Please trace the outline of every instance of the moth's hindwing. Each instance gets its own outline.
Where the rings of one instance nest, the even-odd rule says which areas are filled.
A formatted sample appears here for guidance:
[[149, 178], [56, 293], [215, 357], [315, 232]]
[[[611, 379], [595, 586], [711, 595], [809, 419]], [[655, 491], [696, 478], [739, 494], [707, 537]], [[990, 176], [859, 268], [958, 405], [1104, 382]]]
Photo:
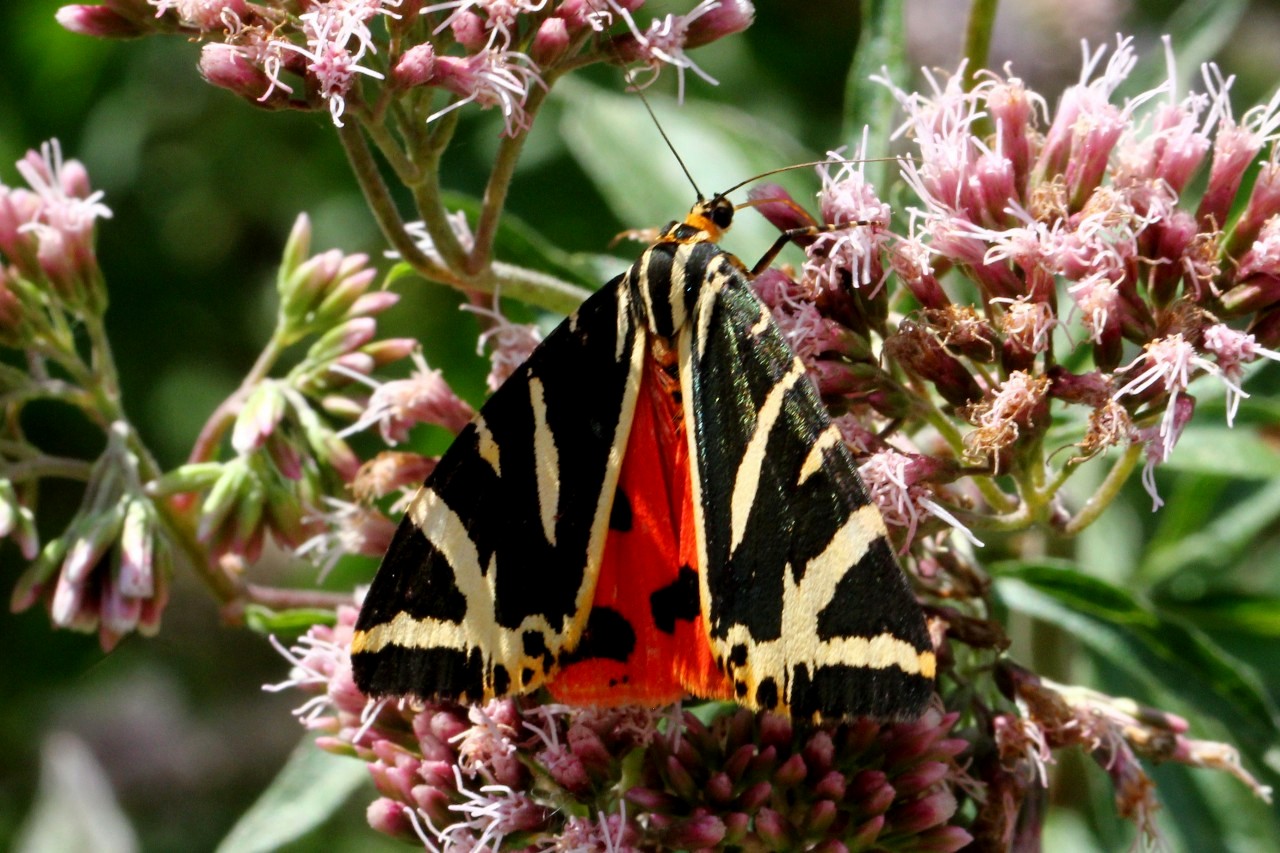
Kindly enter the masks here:
[[919, 607], [886, 539], [883, 519], [867, 495], [848, 450], [796, 356], [742, 274], [725, 254], [710, 264], [691, 319], [678, 337], [685, 405], [701, 566], [701, 602], [712, 645], [742, 702], [762, 709], [785, 710], [796, 716], [907, 718], [920, 715], [932, 694], [935, 659]]
[[629, 296], [619, 277], [586, 301], [576, 313], [555, 329], [516, 373], [497, 390], [450, 447], [411, 504], [366, 597], [351, 647], [356, 684], [369, 695], [404, 694], [474, 701], [535, 689], [553, 674], [559, 654], [576, 646], [586, 621], [603, 550], [611, 504], [638, 390], [644, 338], [631, 319]]

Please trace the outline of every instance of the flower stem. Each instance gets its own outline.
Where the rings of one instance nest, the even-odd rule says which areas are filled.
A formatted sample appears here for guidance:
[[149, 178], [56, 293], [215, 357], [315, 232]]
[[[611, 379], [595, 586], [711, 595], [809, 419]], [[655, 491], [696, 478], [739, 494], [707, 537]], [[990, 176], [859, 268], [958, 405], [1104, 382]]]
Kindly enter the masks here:
[[1128, 447], [1123, 455], [1118, 459], [1093, 495], [1087, 500], [1081, 510], [1064, 525], [1063, 532], [1067, 535], [1076, 535], [1096, 520], [1103, 510], [1113, 502], [1144, 452], [1144, 444], [1134, 442]]
[[[476, 227], [474, 245], [466, 261], [466, 272], [470, 275], [477, 274], [486, 268], [490, 262], [499, 222], [514, 172], [528, 134], [527, 129], [502, 138], [485, 190], [482, 208]], [[529, 123], [533, 122], [546, 97], [547, 89], [534, 87], [526, 100], [525, 108]]]
[[454, 276], [419, 249], [405, 229], [397, 208], [379, 171], [360, 129], [354, 121], [338, 129], [338, 136], [344, 147], [350, 164], [367, 202], [385, 238], [404, 260], [426, 278], [453, 283]]
[[964, 89], [969, 92], [974, 86], [976, 72], [986, 67], [988, 62], [990, 45], [999, 0], [973, 0], [965, 31], [964, 56], [967, 60], [964, 75]]

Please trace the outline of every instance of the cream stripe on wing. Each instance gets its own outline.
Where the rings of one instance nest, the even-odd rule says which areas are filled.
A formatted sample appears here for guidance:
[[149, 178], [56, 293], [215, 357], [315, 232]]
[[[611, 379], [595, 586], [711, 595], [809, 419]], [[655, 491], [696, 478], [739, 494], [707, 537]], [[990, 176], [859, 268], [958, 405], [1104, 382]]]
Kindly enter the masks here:
[[543, 383], [538, 377], [530, 375], [529, 380], [530, 399], [534, 421], [534, 446], [535, 476], [538, 494], [539, 512], [545, 539], [553, 547], [556, 543], [556, 522], [559, 512], [559, 482], [560, 478], [558, 452], [554, 436], [547, 422], [547, 409], [545, 401]]
[[477, 434], [477, 451], [482, 460], [489, 464], [496, 475], [501, 476], [500, 461], [500, 449], [496, 443], [486, 422], [482, 416], [477, 416], [474, 421]]
[[818, 437], [812, 446], [803, 463], [797, 479], [797, 487], [802, 486], [809, 477], [821, 470], [826, 451], [836, 446], [842, 441], [842, 437], [837, 427], [833, 424], [829, 424]]
[[790, 368], [770, 390], [758, 412], [755, 430], [748, 443], [738, 469], [731, 498], [731, 528], [730, 551], [731, 556], [742, 541], [750, 511], [755, 502], [769, 436], [781, 413], [785, 396], [805, 373], [805, 367], [799, 360], [794, 359]]

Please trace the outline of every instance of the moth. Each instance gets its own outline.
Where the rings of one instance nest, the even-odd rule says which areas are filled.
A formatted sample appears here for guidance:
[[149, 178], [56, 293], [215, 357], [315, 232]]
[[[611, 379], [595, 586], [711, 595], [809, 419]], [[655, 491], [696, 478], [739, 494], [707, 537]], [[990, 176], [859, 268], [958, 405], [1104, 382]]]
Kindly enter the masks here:
[[745, 265], [717, 245], [736, 209], [722, 194], [698, 201], [684, 221], [669, 223], [629, 269], [597, 292], [553, 331], [464, 428], [413, 499], [363, 603], [351, 647], [355, 681], [364, 693], [474, 702], [546, 689], [556, 701], [579, 705], [664, 704], [692, 695], [805, 718], [912, 718], [921, 714], [932, 696], [936, 662], [920, 608], [893, 554], [883, 520], [859, 478], [853, 458], [767, 308], [754, 295]]

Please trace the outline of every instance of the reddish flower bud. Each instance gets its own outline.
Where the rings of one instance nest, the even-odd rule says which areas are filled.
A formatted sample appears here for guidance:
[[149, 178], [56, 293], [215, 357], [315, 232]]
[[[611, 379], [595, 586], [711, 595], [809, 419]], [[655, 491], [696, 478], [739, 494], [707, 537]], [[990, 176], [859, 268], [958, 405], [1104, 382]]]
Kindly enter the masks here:
[[885, 814], [877, 814], [857, 827], [848, 837], [848, 841], [853, 850], [861, 850], [870, 848], [882, 831], [886, 822]]
[[1231, 230], [1227, 251], [1228, 256], [1236, 257], [1257, 238], [1265, 223], [1280, 213], [1280, 159], [1280, 150], [1273, 145], [1271, 159], [1261, 165], [1252, 189], [1249, 202]]
[[723, 0], [718, 4], [689, 22], [684, 48], [692, 48], [704, 45], [729, 35], [743, 31], [751, 25], [754, 19], [754, 6], [747, 0]]
[[647, 812], [666, 813], [671, 811], [680, 803], [676, 798], [662, 791], [637, 786], [629, 789], [624, 796], [626, 800], [638, 806], [643, 810]]
[[73, 33], [100, 38], [133, 38], [144, 34], [153, 29], [141, 21], [127, 17], [106, 6], [86, 5], [68, 5], [58, 9], [55, 15], [57, 21], [64, 28]]
[[665, 846], [671, 849], [698, 849], [711, 848], [719, 844], [725, 835], [726, 827], [721, 818], [708, 814], [695, 816], [674, 825], [664, 836]]
[[743, 791], [738, 800], [738, 806], [748, 811], [752, 811], [770, 800], [774, 789], [772, 784], [767, 781], [761, 781]]
[[391, 78], [395, 85], [404, 88], [409, 88], [428, 83], [433, 79], [435, 71], [435, 48], [429, 41], [409, 48], [403, 53], [393, 68]]
[[475, 53], [485, 47], [488, 39], [488, 35], [482, 18], [474, 12], [467, 9], [456, 13], [452, 18], [451, 29], [456, 41], [469, 52]]
[[782, 850], [794, 849], [794, 834], [792, 828], [782, 815], [770, 808], [760, 808], [755, 817], [755, 826], [757, 834], [770, 847], [767, 849]]
[[806, 777], [808, 770], [803, 757], [798, 754], [793, 755], [779, 767], [772, 781], [776, 787], [791, 787], [797, 784]]
[[1246, 169], [1262, 148], [1263, 138], [1246, 127], [1239, 126], [1224, 120], [1219, 126], [1214, 144], [1214, 154], [1207, 187], [1199, 205], [1196, 216], [1203, 227], [1209, 230], [1221, 230], [1227, 221], [1227, 215], [1235, 198]]
[[535, 64], [541, 67], [546, 67], [562, 58], [570, 43], [570, 37], [566, 21], [559, 17], [551, 17], [546, 19], [540, 24], [529, 52]]
[[255, 104], [268, 108], [279, 108], [287, 105], [289, 100], [288, 93], [280, 87], [274, 86], [271, 79], [263, 70], [244, 55], [238, 47], [221, 42], [210, 42], [203, 45], [198, 65], [201, 74], [211, 84], [226, 89]]
[[911, 372], [934, 385], [941, 396], [952, 405], [961, 406], [981, 398], [982, 390], [968, 370], [942, 346], [926, 328], [914, 322], [907, 320], [900, 324], [898, 331], [885, 341], [884, 348], [886, 354]]
[[833, 770], [820, 777], [813, 786], [812, 791], [815, 796], [838, 801], [843, 799], [847, 788], [847, 781], [843, 773]]
[[896, 832], [911, 834], [917, 833], [934, 826], [945, 823], [955, 813], [957, 805], [955, 797], [949, 789], [940, 789], [932, 794], [898, 808], [893, 809], [888, 815], [889, 822]]
[[667, 783], [676, 794], [686, 799], [695, 799], [699, 788], [688, 769], [674, 756], [668, 756], [664, 766]]

